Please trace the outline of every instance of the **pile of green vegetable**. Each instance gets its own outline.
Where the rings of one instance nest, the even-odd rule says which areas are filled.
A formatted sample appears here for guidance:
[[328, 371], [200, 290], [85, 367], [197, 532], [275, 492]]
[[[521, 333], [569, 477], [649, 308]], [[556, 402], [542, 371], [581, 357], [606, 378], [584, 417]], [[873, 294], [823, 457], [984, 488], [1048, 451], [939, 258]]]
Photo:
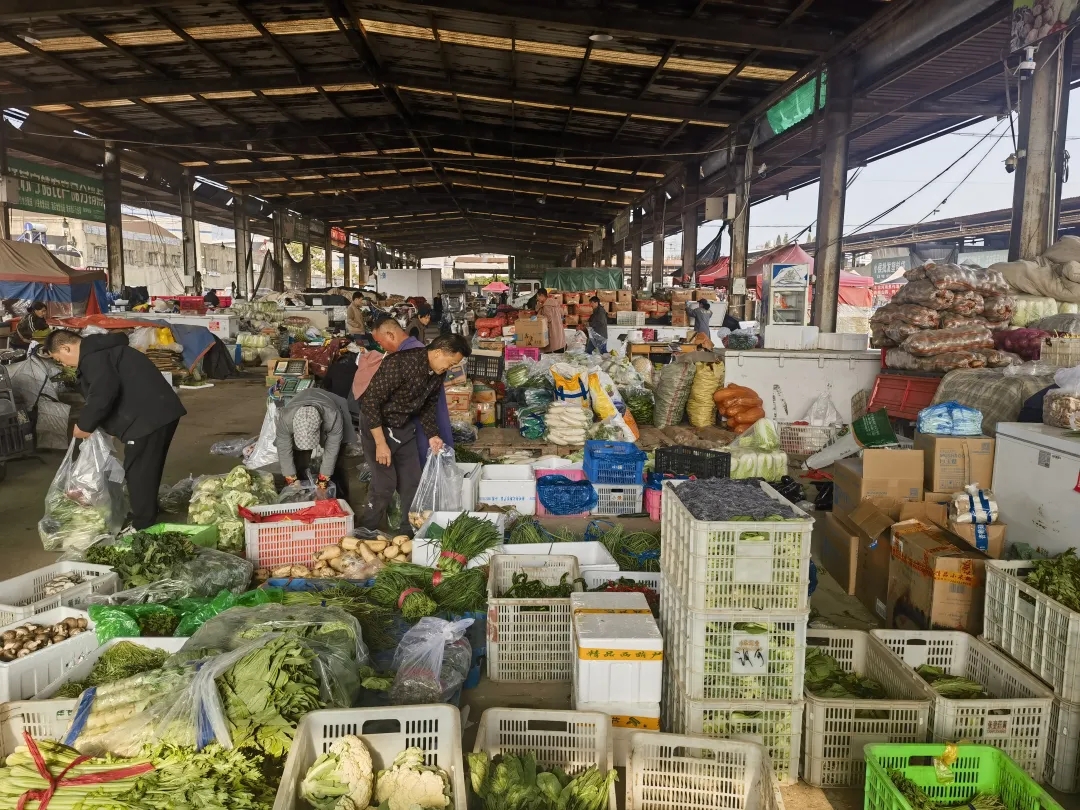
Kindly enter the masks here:
[[1075, 549], [1071, 548], [1051, 558], [1034, 560], [1031, 572], [1025, 578], [1027, 584], [1043, 593], [1071, 610], [1080, 611], [1080, 559], [1077, 555]]
[[108, 507], [100, 505], [87, 505], [76, 497], [78, 492], [70, 494], [58, 489], [50, 489], [45, 502], [45, 515], [39, 524], [39, 532], [45, 548], [58, 550], [62, 548], [81, 548], [92, 542], [96, 538], [109, 533], [107, 525]]
[[111, 566], [118, 574], [125, 589], [146, 585], [163, 580], [177, 578], [179, 572], [195, 557], [196, 549], [185, 534], [177, 532], [166, 532], [155, 534], [139, 531], [127, 538], [128, 543], [108, 544], [99, 543], [86, 550], [87, 562]]
[[944, 669], [927, 664], [923, 664], [916, 668], [916, 672], [940, 695], [945, 698], [958, 700], [971, 699], [988, 699], [992, 697], [982, 684], [972, 679], [962, 676], [949, 675]]
[[[123, 759], [110, 756], [78, 762], [80, 752], [54, 741], [42, 740], [35, 742], [50, 774], [65, 776], [48, 805], [54, 810], [125, 810], [130, 807], [145, 810], [174, 810], [179, 807], [206, 810], [271, 810], [275, 800], [273, 767], [260, 756], [249, 751], [227, 750], [212, 744], [199, 751], [162, 744], [145, 748], [135, 759]], [[0, 771], [0, 806], [18, 808], [26, 795], [43, 797], [50, 787], [39, 772], [27, 747], [19, 746], [7, 759]], [[122, 769], [120, 778], [82, 784], [81, 778], [103, 778]], [[39, 806], [41, 799], [28, 798], [27, 808]]]
[[439, 541], [440, 554], [437, 564], [438, 569], [448, 575], [458, 574], [466, 568], [468, 562], [499, 545], [502, 539], [500, 532], [492, 521], [475, 517], [464, 511], [438, 533], [433, 532], [430, 539]]
[[400, 753], [389, 768], [375, 772], [371, 755], [362, 739], [352, 734], [337, 739], [325, 754], [320, 755], [308, 770], [300, 786], [300, 797], [315, 810], [366, 810], [370, 806], [383, 810], [435, 810], [452, 806], [452, 787], [448, 772], [424, 764], [425, 752], [418, 748], [409, 748]]
[[958, 801], [948, 804], [936, 802], [930, 797], [914, 782], [896, 770], [890, 770], [889, 775], [892, 782], [913, 810], [950, 810], [954, 808], [965, 808], [965, 810], [1006, 810], [1006, 806], [999, 796], [992, 794], [976, 794], [971, 799]]
[[581, 536], [576, 534], [567, 527], [563, 526], [551, 531], [540, 525], [538, 521], [532, 516], [519, 516], [511, 525], [507, 533], [506, 544], [531, 544], [565, 542], [575, 542], [581, 540]]
[[499, 596], [505, 598], [547, 599], [554, 598], [569, 598], [574, 591], [585, 589], [585, 581], [580, 578], [571, 581], [569, 572], [563, 574], [558, 584], [554, 585], [548, 585], [540, 580], [530, 578], [526, 571], [513, 574], [511, 586]]
[[845, 671], [833, 656], [813, 647], [808, 647], [805, 657], [805, 686], [812, 693], [819, 698], [862, 700], [871, 700], [886, 699], [888, 696], [883, 687], [876, 681], [852, 671]]
[[530, 752], [523, 755], [501, 754], [493, 760], [484, 752], [473, 752], [466, 755], [471, 790], [482, 803], [483, 810], [606, 810], [611, 786], [618, 780], [617, 772], [613, 768], [603, 773], [594, 765], [571, 779], [561, 768], [556, 767], [546, 770], [538, 765], [535, 754]]
[[625, 394], [624, 400], [627, 408], [633, 416], [638, 425], [651, 425], [653, 421], [654, 407], [654, 398], [651, 392], [643, 388], [629, 389]]
[[391, 649], [397, 643], [390, 632], [394, 622], [394, 609], [375, 603], [369, 596], [369, 589], [360, 587], [348, 582], [341, 582], [330, 588], [316, 592], [304, 591], [286, 591], [283, 595], [283, 604], [288, 605], [319, 607], [336, 607], [354, 617], [359, 623], [364, 641], [371, 650]]
[[63, 685], [55, 694], [55, 698], [76, 698], [87, 688], [100, 686], [116, 682], [150, 670], [159, 669], [170, 654], [163, 650], [152, 649], [133, 642], [121, 641], [104, 652], [95, 663], [88, 677], [82, 681], [71, 681]]
[[237, 507], [248, 507], [276, 502], [277, 494], [271, 473], [249, 471], [240, 464], [224, 476], [207, 476], [200, 479], [194, 485], [187, 518], [191, 523], [199, 525], [217, 525], [219, 532], [219, 550], [242, 555], [245, 545], [244, 521], [238, 516]]
[[799, 519], [788, 503], [774, 500], [765, 493], [758, 482], [723, 478], [712, 478], [687, 481], [674, 488], [674, 493], [695, 519], [707, 521], [777, 521]]
[[609, 551], [619, 566], [619, 570], [658, 573], [660, 569], [660, 551], [661, 547], [660, 532], [641, 531], [628, 533], [620, 526], [617, 525], [601, 534], [597, 538]]

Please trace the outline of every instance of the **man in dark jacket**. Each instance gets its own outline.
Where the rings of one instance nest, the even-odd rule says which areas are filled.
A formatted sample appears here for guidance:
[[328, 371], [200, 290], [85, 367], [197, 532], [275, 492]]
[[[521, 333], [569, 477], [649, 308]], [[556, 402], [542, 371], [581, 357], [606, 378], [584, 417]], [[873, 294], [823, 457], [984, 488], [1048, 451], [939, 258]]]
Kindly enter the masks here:
[[85, 401], [74, 429], [74, 437], [86, 439], [98, 428], [124, 442], [124, 465], [132, 512], [132, 525], [140, 531], [156, 523], [158, 511], [157, 498], [167, 453], [179, 420], [186, 412], [178, 396], [149, 358], [128, 345], [127, 335], [120, 333], [82, 337], [74, 332], [57, 329], [46, 338], [43, 349], [48, 356], [66, 366], [77, 369], [77, 376]]
[[593, 307], [588, 323], [588, 329], [595, 334], [596, 339], [590, 333], [587, 343], [587, 353], [593, 353], [594, 349], [602, 354], [607, 352], [608, 322], [608, 315], [598, 296], [592, 296], [589, 301]]

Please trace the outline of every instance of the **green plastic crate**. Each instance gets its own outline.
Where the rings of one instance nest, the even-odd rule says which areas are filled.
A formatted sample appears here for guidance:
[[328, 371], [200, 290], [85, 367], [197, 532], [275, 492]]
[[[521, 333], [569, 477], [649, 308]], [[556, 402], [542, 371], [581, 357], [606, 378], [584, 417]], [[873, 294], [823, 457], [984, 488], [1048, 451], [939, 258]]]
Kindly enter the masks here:
[[915, 783], [936, 803], [961, 805], [980, 793], [991, 793], [1000, 796], [1008, 810], [1063, 810], [1057, 802], [1001, 750], [990, 746], [960, 744], [958, 757], [951, 767], [956, 780], [947, 784], [939, 784], [932, 759], [944, 753], [946, 746], [942, 744], [873, 744], [865, 746], [866, 771], [864, 810], [912, 810], [911, 806], [894, 785], [889, 775], [889, 771], [898, 770]]
[[219, 531], [217, 525], [206, 525], [159, 523], [146, 529], [146, 533], [159, 534], [171, 532], [186, 534], [193, 544], [206, 548], [217, 549], [219, 538]]

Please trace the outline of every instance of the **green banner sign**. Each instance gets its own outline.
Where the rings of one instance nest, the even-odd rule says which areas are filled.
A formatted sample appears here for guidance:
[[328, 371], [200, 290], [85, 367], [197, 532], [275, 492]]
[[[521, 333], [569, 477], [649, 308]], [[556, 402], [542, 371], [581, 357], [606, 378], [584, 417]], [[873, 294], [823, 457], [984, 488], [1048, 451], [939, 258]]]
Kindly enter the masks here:
[[19, 180], [19, 202], [13, 207], [33, 212], [60, 215], [73, 218], [104, 222], [105, 218], [103, 187], [101, 180], [11, 157], [9, 164], [9, 174]]

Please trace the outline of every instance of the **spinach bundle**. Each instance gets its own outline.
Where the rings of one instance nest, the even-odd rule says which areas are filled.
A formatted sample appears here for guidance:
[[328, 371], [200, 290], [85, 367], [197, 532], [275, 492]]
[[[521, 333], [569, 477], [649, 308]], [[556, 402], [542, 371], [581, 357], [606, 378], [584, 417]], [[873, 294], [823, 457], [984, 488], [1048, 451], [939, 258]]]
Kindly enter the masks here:
[[1053, 557], [1034, 561], [1032, 570], [1026, 577], [1026, 583], [1070, 609], [1076, 611], [1080, 611], [1080, 558], [1077, 557], [1075, 549], [1071, 548]]
[[805, 655], [805, 687], [817, 697], [833, 699], [870, 700], [884, 699], [888, 696], [882, 686], [872, 679], [844, 670], [833, 656], [810, 646]]
[[916, 668], [916, 672], [942, 697], [950, 699], [988, 699], [992, 697], [981, 683], [966, 677], [949, 675], [943, 668], [925, 664]]

